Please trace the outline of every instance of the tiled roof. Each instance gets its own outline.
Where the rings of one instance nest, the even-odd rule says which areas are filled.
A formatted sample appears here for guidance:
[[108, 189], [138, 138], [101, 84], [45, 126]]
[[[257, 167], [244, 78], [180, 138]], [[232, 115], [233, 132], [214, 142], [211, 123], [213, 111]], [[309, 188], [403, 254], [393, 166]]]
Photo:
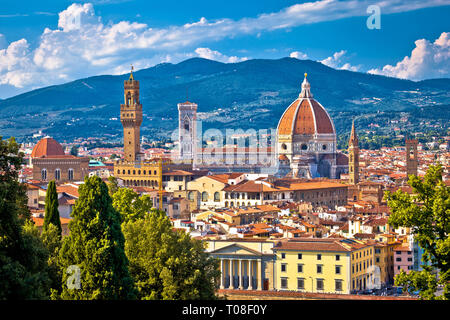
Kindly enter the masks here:
[[32, 151], [31, 156], [33, 158], [37, 158], [45, 156], [63, 156], [65, 155], [64, 151], [62, 147], [57, 141], [52, 138], [43, 138], [35, 145]]
[[362, 242], [354, 240], [346, 239], [334, 239], [324, 238], [326, 239], [308, 238], [310, 239], [292, 240], [283, 240], [277, 243], [273, 249], [274, 250], [284, 250], [307, 251], [320, 251], [343, 252], [349, 252], [363, 248], [369, 245]]

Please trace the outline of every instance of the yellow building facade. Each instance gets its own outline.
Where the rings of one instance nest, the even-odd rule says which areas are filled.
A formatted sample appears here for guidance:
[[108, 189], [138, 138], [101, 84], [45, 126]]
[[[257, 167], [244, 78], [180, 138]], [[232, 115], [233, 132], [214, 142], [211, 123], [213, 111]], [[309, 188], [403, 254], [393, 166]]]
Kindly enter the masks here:
[[275, 245], [273, 250], [276, 255], [276, 267], [275, 272], [276, 276], [275, 287], [279, 290], [324, 293], [337, 293], [348, 294], [353, 291], [367, 288], [372, 279], [369, 270], [373, 263], [373, 245], [369, 245], [357, 240], [342, 239], [323, 239], [309, 238], [296, 240], [282, 240]]

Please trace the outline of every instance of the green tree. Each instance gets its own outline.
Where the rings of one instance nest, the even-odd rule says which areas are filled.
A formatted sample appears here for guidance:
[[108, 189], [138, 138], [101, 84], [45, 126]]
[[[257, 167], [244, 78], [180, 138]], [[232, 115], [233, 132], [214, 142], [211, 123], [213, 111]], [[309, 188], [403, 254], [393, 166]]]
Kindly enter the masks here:
[[74, 147], [73, 145], [70, 151], [70, 154], [74, 156], [78, 156], [78, 151], [79, 151], [77, 146], [74, 145]]
[[153, 209], [142, 219], [125, 222], [122, 226], [125, 238], [125, 251], [130, 262], [130, 272], [134, 278], [140, 299], [173, 300], [200, 299], [216, 299], [215, 292], [216, 284], [220, 276], [218, 261], [207, 254], [202, 242], [191, 238], [187, 233], [173, 230], [169, 219], [164, 212]]
[[48, 183], [46, 194], [45, 205], [45, 212], [44, 219], [43, 230], [46, 230], [51, 223], [56, 226], [61, 235], [62, 230], [59, 213], [58, 206], [59, 206], [58, 201], [58, 196], [54, 179]]
[[107, 186], [108, 186], [108, 190], [110, 197], [114, 197], [113, 196], [119, 189], [118, 182], [117, 178], [113, 176], [109, 176]]
[[[124, 237], [121, 230], [119, 213], [113, 208], [111, 199], [108, 194], [108, 189], [105, 183], [98, 177], [86, 177], [83, 184], [79, 187], [79, 198], [76, 202], [72, 214], [73, 218], [69, 224], [70, 235], [64, 238], [59, 257], [61, 271], [63, 275], [62, 280], [62, 290], [60, 298], [65, 299], [103, 299], [107, 300], [118, 299], [134, 299], [136, 292], [133, 282], [128, 270], [128, 261], [124, 251]], [[75, 274], [69, 273], [71, 266], [77, 266], [80, 271], [80, 289], [69, 288], [67, 284]]]
[[36, 231], [31, 227], [30, 215], [27, 205], [26, 187], [18, 181], [18, 176], [23, 160], [23, 153], [19, 153], [19, 146], [13, 137], [6, 141], [0, 137], [0, 261], [0, 299], [43, 299], [48, 298], [48, 275], [45, 269], [47, 259], [41, 242], [36, 236]]
[[60, 294], [61, 290], [61, 284], [62, 274], [60, 270], [58, 265], [59, 261], [59, 252], [61, 248], [61, 233], [59, 229], [54, 224], [50, 223], [46, 229], [42, 231], [41, 238], [44, 245], [47, 249], [48, 253], [47, 265], [49, 270], [50, 284], [52, 295], [56, 295]]
[[394, 193], [386, 192], [388, 204], [392, 212], [389, 218], [389, 223], [395, 227], [402, 226], [411, 228], [415, 239], [424, 250], [423, 261], [430, 262], [431, 266], [439, 270], [439, 283], [444, 285], [444, 293], [438, 297], [430, 294], [428, 289], [437, 287], [430, 284], [432, 278], [438, 281], [435, 277], [431, 275], [430, 268], [425, 267], [423, 271], [410, 273], [400, 276], [395, 282], [399, 285], [403, 284], [414, 290], [421, 290], [420, 296], [424, 299], [450, 299], [450, 241], [449, 237], [450, 227], [450, 190], [442, 180], [443, 169], [440, 164], [429, 168], [423, 179], [410, 174], [408, 183], [413, 189], [413, 195], [398, 190]]
[[150, 211], [152, 207], [152, 203], [151, 199], [149, 195], [145, 195], [139, 196], [139, 194], [128, 188], [121, 188], [116, 192], [115, 192], [112, 198], [113, 200], [113, 206], [120, 214], [121, 218], [121, 222], [143, 218], [145, 217], [146, 213]]

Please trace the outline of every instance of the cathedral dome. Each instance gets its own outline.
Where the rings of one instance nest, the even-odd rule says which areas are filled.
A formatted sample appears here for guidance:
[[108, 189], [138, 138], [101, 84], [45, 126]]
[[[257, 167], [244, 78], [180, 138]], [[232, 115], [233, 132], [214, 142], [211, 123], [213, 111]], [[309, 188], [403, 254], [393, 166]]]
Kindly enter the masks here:
[[63, 148], [57, 141], [52, 138], [43, 138], [35, 145], [32, 151], [31, 156], [33, 158], [37, 158], [49, 156], [64, 156], [65, 154]]
[[325, 108], [318, 102], [314, 99], [310, 91], [310, 85], [306, 78], [306, 73], [305, 78], [302, 84], [302, 90], [297, 99], [286, 109], [281, 118], [278, 125], [278, 135], [302, 135], [306, 134], [310, 135], [317, 134], [335, 134], [335, 131], [333, 123]]

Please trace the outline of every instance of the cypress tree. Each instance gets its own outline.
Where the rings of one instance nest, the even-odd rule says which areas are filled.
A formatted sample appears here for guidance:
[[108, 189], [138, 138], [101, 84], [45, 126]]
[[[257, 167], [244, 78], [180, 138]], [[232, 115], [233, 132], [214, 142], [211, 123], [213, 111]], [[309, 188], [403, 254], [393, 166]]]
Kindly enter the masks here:
[[[128, 260], [124, 251], [124, 237], [121, 230], [119, 213], [113, 208], [111, 199], [108, 193], [107, 185], [97, 176], [84, 179], [84, 184], [79, 187], [79, 198], [76, 202], [72, 214], [73, 220], [69, 223], [70, 235], [64, 238], [59, 257], [62, 276], [62, 290], [60, 298], [65, 299], [100, 299], [104, 300], [121, 299], [135, 299], [136, 293], [133, 282], [128, 270]], [[79, 278], [78, 287], [75, 276]]]
[[56, 189], [56, 185], [54, 179], [48, 183], [46, 195], [45, 204], [45, 212], [43, 228], [44, 231], [47, 230], [49, 224], [52, 224], [56, 226], [61, 235], [62, 230], [58, 208], [58, 197]]

